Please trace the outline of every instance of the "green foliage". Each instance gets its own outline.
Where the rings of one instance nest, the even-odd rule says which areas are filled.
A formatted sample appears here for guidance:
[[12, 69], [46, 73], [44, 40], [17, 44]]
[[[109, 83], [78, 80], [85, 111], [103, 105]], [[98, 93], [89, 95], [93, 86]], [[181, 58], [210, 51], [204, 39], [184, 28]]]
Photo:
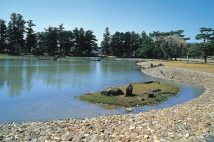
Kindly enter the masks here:
[[7, 28], [5, 23], [6, 23], [4, 20], [0, 19], [0, 53], [5, 53], [6, 51], [7, 44], [6, 43], [6, 37], [7, 39], [6, 32]]
[[23, 50], [22, 50], [24, 47], [24, 41], [25, 25], [25, 21], [23, 20], [23, 16], [20, 14], [12, 13], [10, 18], [11, 20], [10, 22], [9, 20], [7, 31], [9, 47], [9, 53], [13, 55], [18, 55], [22, 54]]
[[47, 34], [47, 38], [46, 42], [47, 40], [46, 46], [47, 44], [47, 50], [49, 54], [50, 55], [52, 56], [57, 54], [57, 52], [59, 52], [57, 41], [57, 35], [58, 29], [55, 27], [53, 27], [49, 26], [46, 30]]
[[136, 53], [138, 48], [140, 47], [141, 41], [140, 35], [134, 32], [125, 32], [127, 33], [120, 32], [116, 32], [116, 33], [112, 35], [110, 44], [111, 48], [112, 54], [119, 57], [136, 57]]
[[36, 33], [37, 45], [37, 47], [33, 50], [33, 54], [36, 55], [41, 55], [45, 53], [46, 52], [47, 52], [48, 47], [47, 43], [48, 44], [47, 38], [48, 36], [47, 32], [38, 32], [40, 33]]
[[72, 51], [73, 55], [78, 56], [89, 56], [93, 50], [97, 50], [96, 36], [92, 33], [94, 32], [90, 30], [85, 31], [83, 28], [77, 29], [79, 28], [75, 28], [73, 31], [74, 39], [74, 48], [73, 46], [71, 53]]
[[[113, 54], [114, 56], [121, 57], [132, 57], [153, 58], [157, 58], [170, 59], [175, 58], [176, 61], [177, 57], [178, 57], [183, 55], [186, 47], [186, 41], [190, 38], [186, 38], [183, 34], [184, 30], [176, 30], [178, 31], [162, 32], [154, 32], [148, 35], [144, 32], [142, 32], [140, 36], [138, 33], [132, 32], [115, 32], [108, 41], [110, 41], [110, 45], [108, 45], [110, 50], [109, 54]], [[105, 42], [106, 44], [106, 37], [102, 42], [101, 47]], [[107, 35], [108, 31], [103, 35]]]
[[136, 52], [137, 57], [146, 58], [153, 58], [155, 57], [160, 58], [160, 53], [159, 55], [160, 51], [159, 48], [155, 48], [155, 45], [152, 38], [145, 33], [147, 32], [142, 32], [141, 35], [141, 43], [140, 48], [137, 49], [137, 54]]
[[[63, 24], [59, 25], [59, 27], [52, 27], [50, 26], [43, 32], [34, 33], [33, 28], [36, 25], [30, 20], [26, 22], [21, 14], [12, 13], [10, 19], [11, 19], [8, 24], [7, 28], [4, 20], [0, 20], [0, 53], [8, 53], [12, 55], [22, 55], [23, 53], [39, 55], [44, 55], [42, 54], [47, 53], [52, 56], [56, 55], [61, 56], [69, 55], [70, 56], [90, 56], [93, 51], [97, 50], [96, 36], [94, 35], [93, 31], [89, 30], [84, 30], [83, 28], [77, 29], [77, 28], [72, 31], [68, 31], [64, 29]], [[27, 28], [24, 27], [27, 22]], [[26, 38], [23, 37], [26, 33]]]
[[191, 57], [195, 57], [193, 58], [199, 57], [203, 55], [203, 52], [201, 47], [199, 43], [194, 43], [196, 44], [190, 44], [190, 46], [188, 48], [189, 56]]
[[27, 29], [26, 46], [26, 53], [31, 54], [36, 47], [36, 41], [37, 43], [36, 38], [36, 36], [32, 28], [33, 26], [37, 26], [31, 21], [33, 20], [29, 20], [28, 22], [27, 20], [28, 26], [26, 29]]
[[60, 30], [58, 31], [60, 31], [58, 35], [59, 39], [59, 44], [60, 56], [70, 55], [71, 53], [71, 51], [70, 53], [71, 49], [74, 45], [74, 36], [72, 31], [68, 31], [64, 30], [63, 31], [59, 28]]
[[108, 26], [105, 30], [105, 33], [103, 35], [103, 41], [101, 43], [102, 52], [106, 53], [108, 56], [111, 52], [111, 48], [110, 44], [111, 40], [111, 37]]
[[200, 29], [200, 33], [196, 35], [195, 39], [196, 38], [198, 40], [203, 40], [203, 44], [204, 43], [208, 42], [214, 39], [214, 29], [210, 28], [207, 28], [203, 27], [201, 28]]
[[207, 56], [211, 54], [209, 53], [213, 54], [214, 50], [213, 47], [214, 43], [213, 45], [214, 37], [214, 29], [210, 28], [207, 28], [203, 27], [201, 28], [200, 29], [200, 33], [196, 35], [195, 39], [196, 38], [198, 40], [202, 40], [202, 43], [200, 43], [200, 47], [202, 48], [204, 58], [204, 62], [207, 62]]

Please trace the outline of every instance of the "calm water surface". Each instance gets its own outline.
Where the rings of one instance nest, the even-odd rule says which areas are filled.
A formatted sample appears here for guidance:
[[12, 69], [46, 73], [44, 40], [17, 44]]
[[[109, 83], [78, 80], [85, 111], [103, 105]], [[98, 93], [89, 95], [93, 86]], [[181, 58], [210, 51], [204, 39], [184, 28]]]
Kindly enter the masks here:
[[[18, 122], [23, 121], [31, 121], [56, 119], [71, 118], [80, 118], [91, 117], [99, 115], [121, 114], [126, 113], [125, 109], [121, 108], [110, 110], [103, 109], [101, 106], [95, 104], [91, 104], [78, 100], [78, 96], [87, 92], [100, 90], [110, 86], [115, 86], [124, 85], [133, 82], [156, 80], [158, 80], [141, 73], [137, 68], [134, 61], [117, 61], [112, 58], [106, 58], [100, 62], [95, 61], [91, 61], [87, 58], [76, 58], [62, 59], [58, 61], [45, 60], [31, 59], [33, 58], [27, 59], [20, 58], [16, 59], [0, 59], [0, 122], [9, 122], [14, 121]], [[171, 106], [194, 98], [198, 96], [202, 93], [203, 89], [190, 86], [183, 84], [177, 84], [181, 89], [180, 94], [158, 105], [139, 107], [134, 108], [132, 112], [146, 111], [152, 109], [157, 109]]]

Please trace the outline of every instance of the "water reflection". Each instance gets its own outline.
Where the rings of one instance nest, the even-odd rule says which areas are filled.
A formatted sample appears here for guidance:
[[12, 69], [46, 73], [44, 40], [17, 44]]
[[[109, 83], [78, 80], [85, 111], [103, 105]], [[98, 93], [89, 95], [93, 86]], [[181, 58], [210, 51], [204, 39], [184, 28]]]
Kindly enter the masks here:
[[1, 63], [0, 70], [0, 88], [8, 88], [1, 91], [0, 95], [1, 94], [5, 94], [4, 95], [8, 94], [10, 96], [18, 96], [22, 94], [23, 89], [30, 91], [30, 90], [32, 86], [32, 78], [36, 68], [36, 66], [30, 66], [30, 63], [32, 62], [25, 62], [25, 61], [20, 64], [20, 61], [12, 60], [6, 61], [8, 60], [1, 60], [0, 63]]
[[4, 85], [6, 80], [6, 75], [5, 77], [6, 71], [6, 66], [0, 66], [0, 88], [1, 90]]
[[133, 69], [133, 64], [128, 62], [123, 62], [127, 64], [125, 65], [111, 59], [107, 59], [100, 62], [96, 62], [90, 61], [87, 59], [75, 58], [70, 60], [50, 61], [41, 61], [36, 59], [22, 60], [1, 60], [0, 73], [0, 87], [5, 89], [1, 89], [1, 94], [7, 94], [10, 96], [17, 96], [21, 95], [30, 94], [32, 87], [40, 86], [41, 84], [47, 87], [55, 87], [60, 90], [63, 86], [67, 86], [68, 84], [71, 88], [75, 88], [89, 86], [99, 86], [99, 84], [106, 85], [110, 84], [111, 82], [114, 84], [123, 80], [128, 79], [126, 75], [122, 75], [121, 73], [125, 74], [129, 74]]

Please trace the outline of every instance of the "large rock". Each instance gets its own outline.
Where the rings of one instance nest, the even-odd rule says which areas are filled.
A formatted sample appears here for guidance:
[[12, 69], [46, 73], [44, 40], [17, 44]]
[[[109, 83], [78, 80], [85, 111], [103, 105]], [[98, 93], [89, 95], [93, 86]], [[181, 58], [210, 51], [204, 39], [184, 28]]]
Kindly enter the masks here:
[[120, 89], [115, 87], [113, 88], [108, 91], [108, 95], [111, 96], [124, 95], [123, 91]]
[[101, 94], [102, 95], [109, 96], [113, 96], [124, 95], [123, 91], [119, 88], [114, 87], [114, 88], [109, 89], [111, 90], [106, 91], [102, 91]]
[[133, 86], [130, 84], [129, 84], [126, 89], [126, 96], [132, 96], [133, 94], [132, 95], [133, 90]]

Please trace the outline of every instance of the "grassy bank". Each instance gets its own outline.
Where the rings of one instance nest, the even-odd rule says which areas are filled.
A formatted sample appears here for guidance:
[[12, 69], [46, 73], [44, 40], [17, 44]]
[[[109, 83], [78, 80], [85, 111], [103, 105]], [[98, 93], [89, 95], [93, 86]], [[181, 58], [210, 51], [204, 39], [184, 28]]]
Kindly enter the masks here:
[[[141, 105], [153, 104], [158, 103], [165, 100], [170, 96], [178, 93], [179, 89], [179, 88], [173, 85], [168, 84], [164, 83], [155, 82], [147, 84], [145, 83], [136, 83], [132, 84], [133, 86], [133, 96], [127, 96], [123, 95], [115, 96], [109, 96], [101, 95], [101, 91], [90, 93], [85, 94], [79, 97], [81, 98], [79, 99], [93, 103], [105, 104], [117, 106], [128, 107], [134, 106]], [[159, 94], [155, 95], [155, 97], [151, 98], [149, 97], [149, 93], [147, 92], [150, 92], [155, 89], [159, 89], [161, 90]], [[128, 86], [121, 86], [117, 88], [119, 88], [125, 93], [126, 91], [126, 87]]]
[[174, 67], [182, 68], [191, 69], [204, 72], [213, 73], [214, 73], [214, 64], [202, 63], [189, 63], [185, 61], [164, 61], [160, 60], [162, 61], [156, 60], [158, 61], [153, 61], [155, 65], [157, 62], [157, 64], [160, 63], [164, 64], [165, 66]]
[[14, 56], [2, 54], [0, 54], [0, 59], [15, 59], [23, 57], [21, 56]]

